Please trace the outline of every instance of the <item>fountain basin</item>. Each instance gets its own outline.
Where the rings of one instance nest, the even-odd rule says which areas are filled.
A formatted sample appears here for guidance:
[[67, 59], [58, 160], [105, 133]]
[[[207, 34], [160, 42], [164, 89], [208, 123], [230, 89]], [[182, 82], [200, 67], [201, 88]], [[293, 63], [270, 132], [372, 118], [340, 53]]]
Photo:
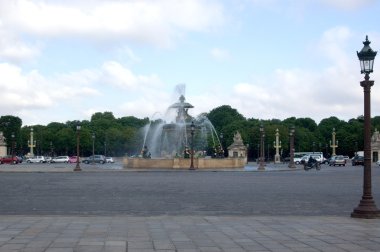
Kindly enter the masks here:
[[[123, 159], [123, 168], [128, 169], [172, 169], [176, 170], [185, 169], [189, 169], [191, 163], [191, 159], [186, 158], [178, 158], [166, 159], [154, 158], [150, 159], [138, 158], [129, 158], [127, 157]], [[247, 158], [224, 158], [220, 159], [214, 158], [193, 158], [194, 169], [239, 169], [244, 168], [247, 161]]]

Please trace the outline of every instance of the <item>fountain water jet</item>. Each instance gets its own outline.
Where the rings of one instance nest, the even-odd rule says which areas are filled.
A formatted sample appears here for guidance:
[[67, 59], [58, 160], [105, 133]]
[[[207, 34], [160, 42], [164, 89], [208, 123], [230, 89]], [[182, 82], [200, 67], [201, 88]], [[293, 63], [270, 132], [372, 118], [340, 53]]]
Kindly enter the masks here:
[[[213, 125], [204, 114], [194, 117], [190, 116], [188, 112], [194, 106], [185, 101], [185, 95], [181, 94], [177, 102], [169, 106], [163, 118], [154, 121], [150, 120], [148, 124], [144, 128], [144, 139], [142, 148], [140, 158], [124, 158], [124, 167], [129, 168], [167, 168], [188, 169], [190, 166], [190, 146], [193, 145], [195, 162], [195, 167], [199, 169], [206, 168], [243, 168], [245, 164], [245, 160], [241, 158], [224, 158], [224, 153], [217, 133]], [[190, 125], [193, 121], [195, 125], [195, 130], [193, 140], [191, 144], [191, 134]]]

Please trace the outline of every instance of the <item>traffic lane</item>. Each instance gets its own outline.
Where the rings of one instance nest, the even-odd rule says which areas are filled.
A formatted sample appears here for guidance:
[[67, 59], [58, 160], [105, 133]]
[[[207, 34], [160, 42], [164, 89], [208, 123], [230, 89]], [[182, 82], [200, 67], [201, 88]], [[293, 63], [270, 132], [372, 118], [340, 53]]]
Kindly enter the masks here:
[[[158, 171], [152, 172], [124, 172], [120, 171], [91, 173], [2, 173], [0, 177], [0, 214], [68, 214], [79, 215], [86, 214], [103, 215], [126, 214], [147, 216], [167, 214], [172, 215], [324, 215], [341, 215], [348, 216], [354, 207], [358, 204], [362, 194], [362, 169], [358, 167], [333, 167], [323, 166], [321, 171], [311, 170], [306, 172], [302, 170], [293, 172], [196, 172], [187, 171], [167, 172]], [[376, 202], [380, 202], [380, 194], [378, 182], [380, 181], [380, 169], [373, 169], [373, 192]]]

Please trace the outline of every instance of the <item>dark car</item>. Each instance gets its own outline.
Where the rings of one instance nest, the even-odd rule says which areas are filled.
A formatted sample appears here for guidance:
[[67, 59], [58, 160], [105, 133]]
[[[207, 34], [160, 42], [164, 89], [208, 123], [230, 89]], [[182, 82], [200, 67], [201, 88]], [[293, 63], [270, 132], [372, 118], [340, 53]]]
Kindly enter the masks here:
[[18, 157], [16, 156], [6, 155], [8, 156], [1, 157], [0, 160], [0, 164], [16, 164], [20, 163], [20, 161]]
[[364, 165], [364, 157], [362, 156], [356, 156], [352, 158], [352, 166], [360, 165]]
[[95, 155], [88, 157], [84, 159], [83, 160], [82, 162], [87, 164], [92, 163], [98, 163], [102, 164], [106, 163], [106, 157], [103, 155]]

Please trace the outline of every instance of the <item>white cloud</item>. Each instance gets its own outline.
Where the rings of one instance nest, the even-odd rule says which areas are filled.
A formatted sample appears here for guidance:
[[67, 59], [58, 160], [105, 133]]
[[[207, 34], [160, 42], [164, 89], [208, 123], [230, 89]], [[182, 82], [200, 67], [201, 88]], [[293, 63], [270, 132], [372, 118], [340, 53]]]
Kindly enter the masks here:
[[31, 59], [38, 55], [40, 51], [39, 47], [35, 45], [30, 45], [22, 41], [10, 33], [4, 30], [0, 22], [0, 59], [5, 59], [3, 60], [14, 62], [16, 63]]
[[[82, 115], [88, 116], [89, 113], [101, 111], [114, 111], [122, 116], [127, 112], [137, 116], [139, 115], [150, 116], [143, 113], [155, 113], [160, 104], [165, 104], [159, 99], [160, 95], [158, 91], [162, 85], [160, 79], [155, 75], [137, 75], [130, 70], [119, 63], [114, 61], [107, 61], [101, 67], [94, 69], [85, 69], [80, 71], [67, 73], [62, 73], [49, 77], [41, 75], [38, 71], [34, 70], [24, 73], [20, 67], [7, 63], [0, 63], [0, 90], [2, 90], [2, 98], [0, 101], [0, 114], [13, 114], [17, 116], [22, 116], [28, 124], [32, 120], [39, 120], [39, 124], [44, 118], [51, 121], [50, 117], [36, 117], [32, 115], [38, 113], [50, 114], [54, 117], [63, 118], [60, 120], [68, 120], [67, 115], [74, 112], [79, 119]], [[130, 98], [130, 102], [124, 102]], [[111, 104], [117, 104], [115, 108]]]
[[134, 41], [152, 44], [159, 46], [168, 46], [185, 32], [193, 31], [204, 32], [219, 26], [224, 20], [223, 6], [214, 1], [188, 0], [179, 1], [173, 0], [159, 0], [119, 1], [115, 0], [103, 1], [72, 1], [68, 2], [36, 0], [5, 0], [0, 2], [0, 14], [4, 26], [8, 29], [36, 36], [47, 37], [62, 37], [73, 36], [91, 39], [102, 40], [127, 39]]
[[102, 68], [102, 72], [101, 81], [107, 84], [110, 84], [120, 88], [127, 89], [132, 89], [143, 88], [155, 86], [160, 85], [160, 81], [157, 75], [152, 75], [148, 76], [140, 75], [136, 75], [129, 69], [124, 67], [124, 66], [117, 62], [112, 61], [108, 61], [103, 64]]

